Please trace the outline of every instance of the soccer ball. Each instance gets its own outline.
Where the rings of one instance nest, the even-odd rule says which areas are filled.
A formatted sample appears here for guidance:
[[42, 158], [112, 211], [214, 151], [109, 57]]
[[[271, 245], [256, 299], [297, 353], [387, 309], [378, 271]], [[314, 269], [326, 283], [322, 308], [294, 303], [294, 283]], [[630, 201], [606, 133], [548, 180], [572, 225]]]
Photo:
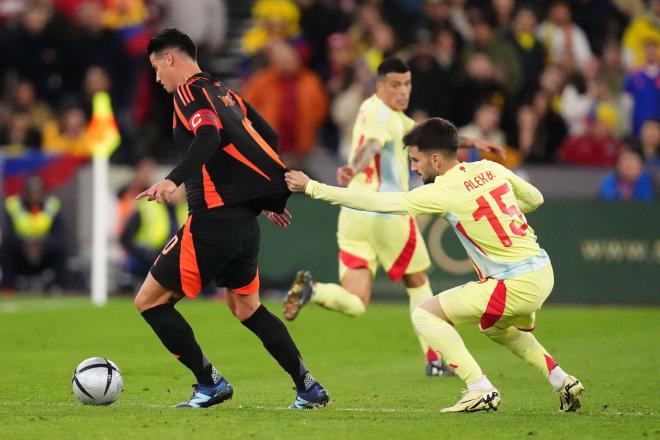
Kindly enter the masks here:
[[80, 402], [87, 405], [108, 405], [117, 400], [123, 389], [123, 379], [120, 371], [116, 364], [106, 358], [100, 357], [93, 357], [82, 361], [75, 369], [72, 379], [72, 386], [73, 392]]

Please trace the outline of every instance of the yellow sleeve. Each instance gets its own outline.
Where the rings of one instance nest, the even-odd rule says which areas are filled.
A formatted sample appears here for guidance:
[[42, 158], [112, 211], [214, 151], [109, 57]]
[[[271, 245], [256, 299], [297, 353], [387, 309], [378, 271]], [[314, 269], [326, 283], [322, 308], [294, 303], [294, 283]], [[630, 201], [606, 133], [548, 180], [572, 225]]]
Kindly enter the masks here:
[[511, 185], [520, 209], [524, 213], [528, 213], [535, 210], [544, 202], [544, 198], [541, 192], [535, 187], [521, 178], [511, 171], [501, 165], [501, 170], [505, 170], [504, 172], [508, 181]]
[[305, 189], [306, 194], [315, 199], [326, 201], [334, 205], [339, 205], [359, 210], [374, 212], [385, 213], [404, 214], [408, 213], [402, 202], [402, 197], [408, 193], [394, 192], [378, 192], [369, 190], [341, 188], [323, 184], [310, 179]]
[[402, 202], [405, 209], [408, 213], [414, 216], [425, 214], [443, 215], [448, 209], [444, 194], [437, 184], [433, 183], [416, 188], [411, 191], [406, 193], [402, 193]]

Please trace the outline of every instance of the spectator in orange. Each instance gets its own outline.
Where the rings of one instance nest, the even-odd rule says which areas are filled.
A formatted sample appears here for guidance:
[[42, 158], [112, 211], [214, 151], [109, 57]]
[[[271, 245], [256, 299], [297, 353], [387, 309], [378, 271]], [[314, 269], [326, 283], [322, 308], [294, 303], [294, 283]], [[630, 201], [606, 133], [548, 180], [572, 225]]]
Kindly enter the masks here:
[[270, 47], [268, 52], [269, 66], [265, 69], [254, 74], [243, 87], [242, 96], [254, 106], [275, 129], [279, 136], [279, 150], [284, 156], [289, 166], [293, 168], [302, 163], [304, 156], [312, 150], [316, 143], [317, 131], [327, 115], [328, 99], [318, 76], [303, 65], [296, 51], [288, 43], [276, 43]]

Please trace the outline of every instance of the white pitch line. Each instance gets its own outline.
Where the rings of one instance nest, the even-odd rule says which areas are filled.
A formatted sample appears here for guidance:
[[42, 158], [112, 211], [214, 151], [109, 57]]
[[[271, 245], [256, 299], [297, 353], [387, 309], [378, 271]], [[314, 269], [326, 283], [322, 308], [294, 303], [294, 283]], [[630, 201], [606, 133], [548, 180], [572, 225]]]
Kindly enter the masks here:
[[[403, 408], [344, 408], [331, 405], [327, 408], [332, 411], [372, 413], [440, 413], [435, 409]], [[77, 402], [22, 402], [18, 405], [16, 401], [0, 401], [0, 406], [11, 406], [15, 407], [20, 405], [41, 406], [66, 407], [82, 407], [83, 405]], [[648, 417], [658, 415], [654, 412], [647, 413], [637, 412], [628, 413], [620, 412], [602, 412], [604, 413], [590, 412], [587, 416], [628, 417]], [[111, 407], [116, 408], [147, 408], [174, 409], [174, 405], [139, 404], [141, 403], [119, 403]], [[251, 409], [258, 410], [291, 411], [288, 407], [272, 407], [259, 405], [251, 406], [246, 406], [239, 404], [236, 408], [249, 410]], [[523, 415], [551, 415], [550, 412], [542, 411], [535, 411], [531, 412], [527, 412]]]
[[[418, 413], [429, 412], [429, 410], [407, 408], [344, 408], [333, 406], [329, 406], [333, 411], [354, 412], [394, 413]], [[23, 402], [19, 405], [42, 406], [67, 407], [80, 407], [82, 404], [75, 402]], [[165, 405], [130, 403], [124, 403], [120, 402], [114, 407], [133, 408], [137, 408], [141, 407], [150, 408], [173, 408], [173, 406]], [[238, 408], [245, 409], [267, 410], [284, 411], [288, 411], [289, 407], [271, 407], [258, 405], [252, 406], [244, 406], [239, 404]], [[16, 406], [17, 402], [0, 401], [0, 405], [7, 406]]]

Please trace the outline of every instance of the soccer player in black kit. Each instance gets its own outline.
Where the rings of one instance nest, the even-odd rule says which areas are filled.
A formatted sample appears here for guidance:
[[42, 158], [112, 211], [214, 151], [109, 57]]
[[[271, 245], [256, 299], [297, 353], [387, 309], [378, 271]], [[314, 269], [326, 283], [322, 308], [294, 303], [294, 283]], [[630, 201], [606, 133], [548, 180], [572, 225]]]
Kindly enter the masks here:
[[278, 136], [269, 124], [241, 97], [200, 69], [196, 61], [196, 49], [189, 36], [175, 29], [164, 29], [152, 38], [148, 47], [149, 59], [156, 73], [156, 79], [174, 98], [173, 133], [181, 161], [165, 179], [137, 196], [161, 203], [166, 202], [180, 185], [185, 184], [189, 213], [186, 223], [165, 247], [154, 263], [135, 299], [136, 307], [169, 351], [194, 374], [197, 380], [191, 399], [176, 407], [208, 407], [232, 398], [233, 389], [202, 352], [187, 321], [173, 306], [183, 297], [194, 298], [206, 283], [214, 280], [217, 285], [228, 288], [228, 304], [233, 314], [260, 339], [269, 353], [293, 379], [297, 393], [291, 409], [305, 409], [325, 406], [330, 401], [327, 392], [309, 373], [296, 346], [283, 323], [261, 304], [259, 298], [259, 279], [257, 263], [260, 238], [257, 216], [262, 212], [277, 226], [287, 226], [292, 219], [285, 206], [290, 194], [284, 180], [286, 167], [277, 154]]

